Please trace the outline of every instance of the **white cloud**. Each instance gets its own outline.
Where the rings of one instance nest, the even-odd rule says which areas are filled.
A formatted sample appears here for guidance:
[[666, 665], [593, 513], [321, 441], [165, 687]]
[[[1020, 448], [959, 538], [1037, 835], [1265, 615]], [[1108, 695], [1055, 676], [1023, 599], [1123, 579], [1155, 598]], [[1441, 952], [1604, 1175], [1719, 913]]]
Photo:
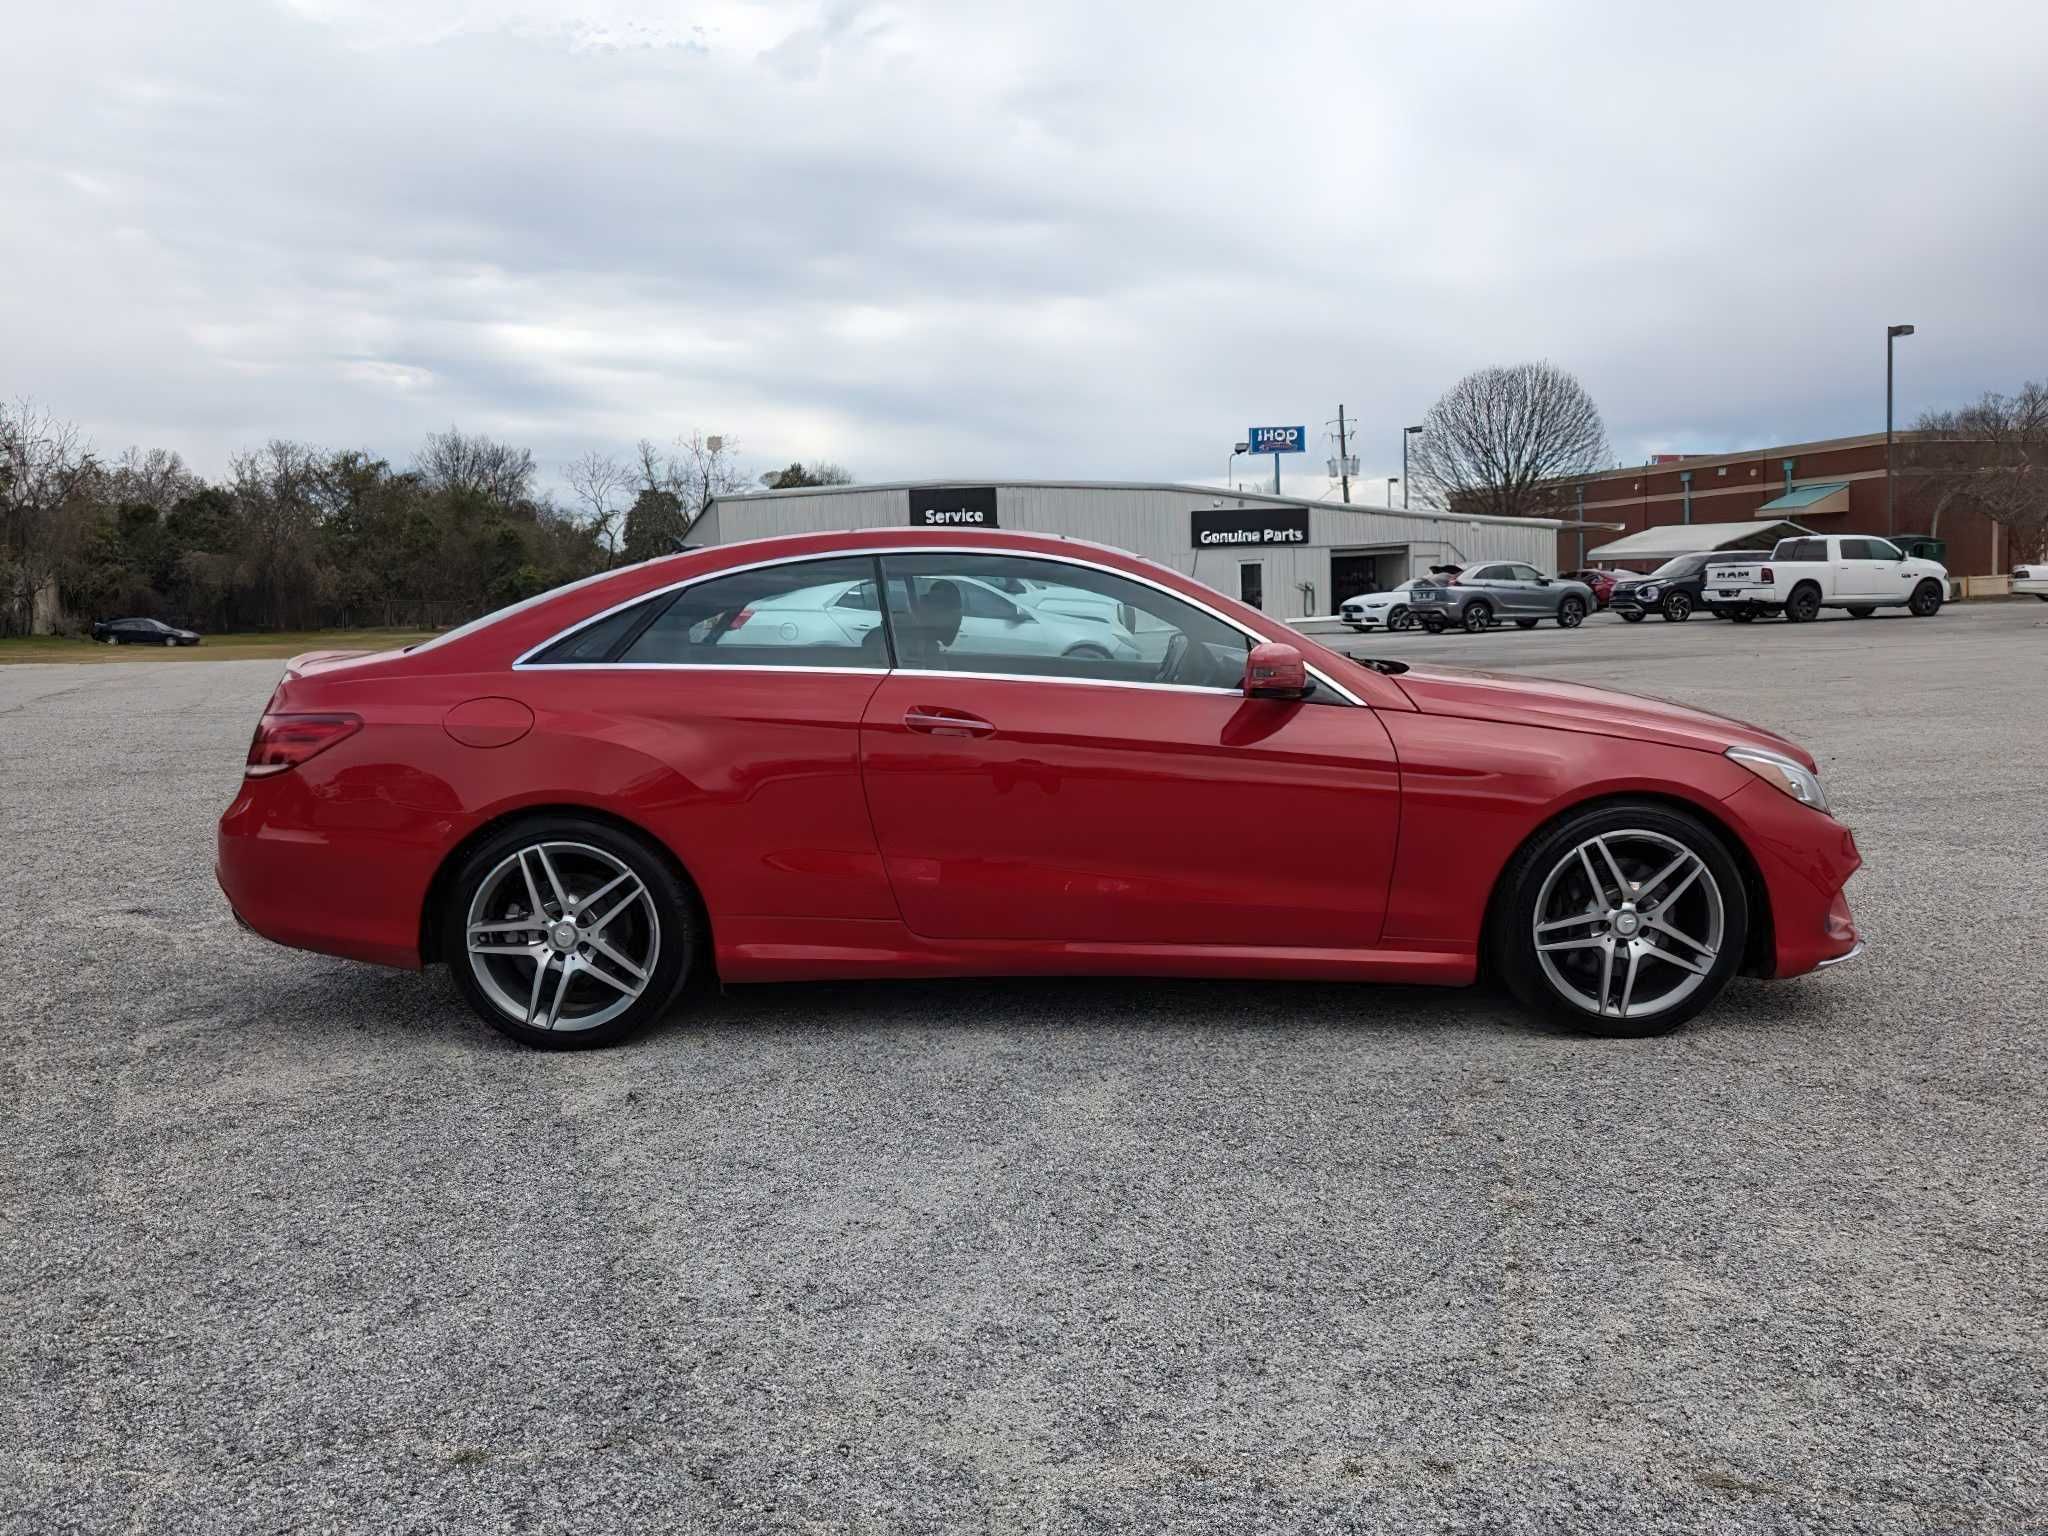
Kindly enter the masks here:
[[[111, 446], [174, 445], [206, 469], [274, 434], [407, 456], [423, 433], [452, 421], [526, 440], [551, 464], [586, 446], [722, 427], [768, 460], [833, 457], [872, 477], [984, 472], [1218, 479], [1229, 445], [1253, 419], [1321, 424], [1341, 399], [1359, 421], [1366, 476], [1398, 473], [1399, 431], [1466, 367], [1542, 356], [1578, 371], [1604, 406], [1619, 451], [1732, 446], [1875, 427], [1884, 323], [1920, 325], [1900, 364], [1905, 414], [2048, 368], [2038, 156], [2048, 116], [2033, 76], [2048, 24], [2035, 6], [1931, 30], [1913, 4], [1699, 9], [1481, 3], [1252, 9], [1144, 0], [1125, 5], [618, 0], [488, 6], [473, 0], [203, 0], [149, 9], [93, 1], [30, 12], [0, 55], [0, 97], [35, 130], [0, 144], [9, 208], [0, 227], [0, 389], [35, 392]], [[1316, 451], [1289, 484], [1314, 488]]]

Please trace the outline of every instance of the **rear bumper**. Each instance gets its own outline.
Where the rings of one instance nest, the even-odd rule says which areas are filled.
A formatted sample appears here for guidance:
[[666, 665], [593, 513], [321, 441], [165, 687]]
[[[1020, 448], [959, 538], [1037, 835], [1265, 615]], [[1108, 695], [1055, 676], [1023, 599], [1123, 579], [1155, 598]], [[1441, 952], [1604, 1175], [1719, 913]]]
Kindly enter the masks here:
[[280, 944], [406, 969], [421, 967], [420, 925], [427, 892], [444, 856], [465, 830], [451, 817], [405, 808], [379, 797], [353, 795], [331, 778], [314, 794], [298, 771], [244, 782], [217, 829], [216, 877], [238, 923], [260, 936]]

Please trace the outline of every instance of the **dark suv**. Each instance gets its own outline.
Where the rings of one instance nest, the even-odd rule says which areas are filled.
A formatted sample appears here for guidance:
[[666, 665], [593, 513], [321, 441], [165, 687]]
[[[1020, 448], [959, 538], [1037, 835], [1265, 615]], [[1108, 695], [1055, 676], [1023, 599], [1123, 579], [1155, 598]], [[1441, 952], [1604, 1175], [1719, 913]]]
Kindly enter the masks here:
[[1706, 572], [1717, 564], [1746, 562], [1756, 558], [1754, 553], [1715, 552], [1681, 555], [1669, 561], [1648, 576], [1623, 578], [1615, 583], [1609, 601], [1610, 610], [1633, 624], [1656, 612], [1669, 622], [1684, 622], [1705, 605], [1701, 597]]

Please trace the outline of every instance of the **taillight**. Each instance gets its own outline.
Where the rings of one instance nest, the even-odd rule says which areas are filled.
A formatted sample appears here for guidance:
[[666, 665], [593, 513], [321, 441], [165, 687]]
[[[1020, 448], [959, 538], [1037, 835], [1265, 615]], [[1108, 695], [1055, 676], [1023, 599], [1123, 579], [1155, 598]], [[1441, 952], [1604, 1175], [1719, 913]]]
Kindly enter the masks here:
[[1773, 571], [1769, 566], [1762, 566], [1759, 571], [1758, 580], [1759, 584], [1769, 584], [1774, 580]]
[[267, 776], [288, 771], [361, 729], [361, 718], [352, 714], [264, 714], [260, 720], [253, 737], [246, 760], [245, 777]]

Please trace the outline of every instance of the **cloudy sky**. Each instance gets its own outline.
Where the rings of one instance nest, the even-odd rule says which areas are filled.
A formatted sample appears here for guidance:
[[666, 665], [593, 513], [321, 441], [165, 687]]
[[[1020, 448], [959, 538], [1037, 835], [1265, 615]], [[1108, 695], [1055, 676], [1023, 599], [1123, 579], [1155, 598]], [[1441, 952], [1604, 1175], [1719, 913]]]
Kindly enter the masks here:
[[[205, 472], [272, 435], [406, 458], [426, 431], [452, 423], [530, 444], [552, 472], [575, 452], [700, 428], [738, 436], [756, 467], [823, 456], [873, 479], [940, 475], [1216, 479], [1247, 424], [1322, 424], [1346, 404], [1368, 476], [1398, 472], [1399, 430], [1469, 367], [1543, 357], [1577, 372], [1603, 407], [1617, 457], [1750, 446], [1883, 428], [1883, 325], [1917, 323], [1900, 354], [1900, 416], [2048, 373], [2048, 5], [2025, 3], [1514, 4], [1444, 0], [1409, 5], [970, 0], [182, 0], [175, 4], [16, 4], [0, 37], [0, 393], [29, 394], [87, 427], [99, 446], [169, 445]], [[1319, 453], [1289, 488], [1323, 491]]]

